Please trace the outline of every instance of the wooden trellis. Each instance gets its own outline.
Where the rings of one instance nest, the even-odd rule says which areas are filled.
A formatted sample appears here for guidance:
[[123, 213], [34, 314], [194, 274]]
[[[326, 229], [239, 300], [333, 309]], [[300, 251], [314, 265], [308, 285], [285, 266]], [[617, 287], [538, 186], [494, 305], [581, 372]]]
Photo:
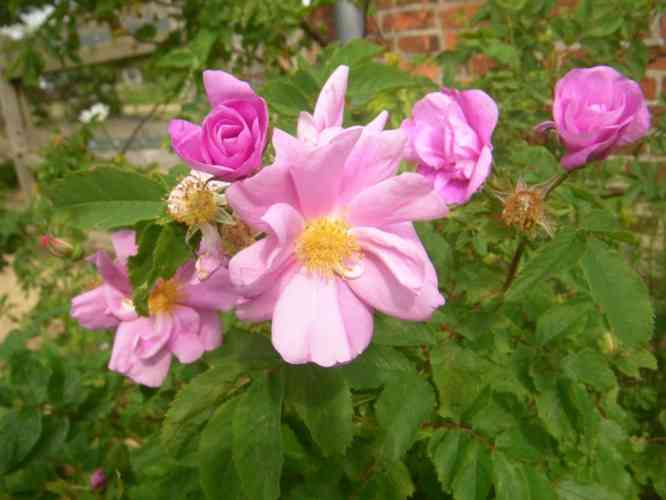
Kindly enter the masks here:
[[[22, 192], [28, 200], [32, 197], [35, 185], [31, 167], [36, 157], [37, 150], [29, 106], [22, 88], [22, 83], [20, 79], [8, 80], [6, 73], [6, 68], [9, 64], [5, 62], [0, 62], [0, 110], [4, 120], [10, 155], [14, 161], [16, 172]], [[93, 65], [137, 57], [151, 53], [155, 50], [156, 45], [152, 43], [141, 43], [131, 36], [116, 37], [109, 43], [95, 46], [83, 47], [78, 51], [78, 62], [70, 61], [63, 62], [51, 57], [45, 57], [45, 72], [56, 72], [76, 67], [82, 65]], [[167, 29], [158, 33], [156, 42], [163, 41], [176, 26], [170, 23]], [[166, 10], [162, 10], [161, 14], [167, 14]]]

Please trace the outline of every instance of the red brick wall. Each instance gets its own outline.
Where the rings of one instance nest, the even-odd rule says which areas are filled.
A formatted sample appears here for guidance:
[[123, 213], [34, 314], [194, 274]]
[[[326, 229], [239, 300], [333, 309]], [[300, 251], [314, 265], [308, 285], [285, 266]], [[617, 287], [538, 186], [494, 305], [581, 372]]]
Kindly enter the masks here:
[[[368, 25], [369, 38], [404, 56], [408, 59], [416, 56], [454, 48], [459, 34], [472, 26], [470, 20], [480, 7], [487, 0], [374, 0], [376, 16], [370, 19]], [[650, 63], [646, 77], [641, 83], [647, 98], [654, 105], [666, 91], [666, 12], [654, 21], [647, 42], [650, 48]], [[469, 70], [476, 73], [483, 73], [492, 62], [482, 56], [473, 58], [470, 62]], [[439, 80], [438, 68], [422, 65], [419, 72]], [[577, 0], [558, 0], [558, 9], [574, 8]]]

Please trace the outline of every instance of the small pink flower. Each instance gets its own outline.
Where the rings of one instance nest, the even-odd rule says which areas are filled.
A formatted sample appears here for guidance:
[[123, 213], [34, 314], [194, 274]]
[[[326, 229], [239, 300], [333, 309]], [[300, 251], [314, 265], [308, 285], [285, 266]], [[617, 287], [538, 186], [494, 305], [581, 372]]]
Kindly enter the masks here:
[[120, 231], [113, 234], [112, 238], [116, 259], [101, 251], [91, 258], [103, 280], [103, 284], [74, 298], [72, 302], [71, 315], [84, 327], [93, 330], [117, 327], [109, 369], [124, 374], [136, 382], [147, 386], [158, 387], [167, 375], [173, 354], [181, 363], [190, 363], [198, 359], [205, 352], [217, 348], [222, 342], [221, 326], [216, 310], [231, 310], [238, 297], [232, 289], [227, 268], [220, 268], [203, 283], [196, 280], [194, 263], [190, 261], [181, 267], [173, 278], [158, 283], [152, 291], [148, 300], [150, 317], [142, 317], [137, 314], [131, 299], [132, 291], [127, 272], [127, 258], [137, 253], [134, 231]]
[[570, 70], [556, 85], [553, 106], [553, 121], [545, 122], [537, 126], [537, 130], [556, 129], [566, 148], [567, 152], [561, 161], [564, 168], [570, 170], [585, 165], [588, 161], [606, 158], [614, 149], [634, 142], [646, 135], [650, 127], [650, 115], [641, 89], [638, 83], [627, 78], [613, 68], [606, 66]]
[[484, 92], [480, 90], [460, 91], [444, 88], [439, 92], [430, 93], [414, 105], [411, 118], [404, 121], [401, 127], [407, 134], [409, 139], [406, 151], [406, 159], [418, 164], [418, 172], [430, 179], [444, 200], [450, 204], [461, 204], [467, 202], [476, 191], [478, 191], [490, 173], [492, 162], [492, 148], [491, 137], [498, 120], [498, 111], [496, 103]]
[[[374, 309], [406, 320], [426, 320], [444, 301], [438, 289], [435, 271], [410, 221], [440, 218], [447, 213], [446, 205], [428, 180], [414, 172], [396, 176], [406, 139], [402, 132], [353, 127], [341, 131], [317, 147], [275, 129], [273, 140], [277, 161], [253, 177], [236, 183], [226, 192], [229, 202], [240, 219], [267, 236], [235, 255], [229, 263], [230, 276], [245, 298], [237, 307], [237, 314], [242, 320], [257, 321], [272, 319], [272, 341], [276, 349], [287, 362], [296, 364], [311, 362], [325, 366], [348, 362], [366, 349], [372, 337]], [[337, 117], [344, 100], [334, 93], [336, 103], [327, 112], [328, 117]]]
[[107, 478], [102, 468], [98, 468], [91, 474], [90, 479], [90, 487], [92, 491], [100, 491], [104, 489], [107, 482]]
[[231, 182], [251, 175], [261, 165], [263, 151], [266, 143], [268, 124], [268, 111], [265, 101], [254, 92], [248, 84], [222, 71], [204, 71], [203, 79], [209, 102], [212, 108], [200, 126], [184, 120], [172, 120], [169, 126], [169, 132], [175, 152], [189, 165], [194, 169], [212, 174], [218, 179]]

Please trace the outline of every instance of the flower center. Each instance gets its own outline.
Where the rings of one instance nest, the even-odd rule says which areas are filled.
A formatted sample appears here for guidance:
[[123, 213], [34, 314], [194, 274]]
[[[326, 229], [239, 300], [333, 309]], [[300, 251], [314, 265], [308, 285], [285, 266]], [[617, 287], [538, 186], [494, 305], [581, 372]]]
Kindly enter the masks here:
[[321, 217], [307, 223], [296, 244], [296, 256], [309, 271], [324, 277], [332, 277], [335, 272], [345, 277], [353, 277], [354, 266], [362, 256], [360, 248], [355, 237], [348, 232], [349, 228], [348, 224], [341, 219]]
[[168, 212], [173, 219], [189, 226], [194, 226], [216, 222], [220, 211], [221, 195], [218, 191], [224, 188], [223, 183], [216, 181], [207, 182], [211, 176], [203, 175], [191, 175], [182, 180], [170, 193], [168, 199]]
[[154, 315], [158, 313], [169, 312], [178, 301], [179, 295], [178, 283], [173, 279], [158, 283], [150, 295], [148, 300], [149, 314]]

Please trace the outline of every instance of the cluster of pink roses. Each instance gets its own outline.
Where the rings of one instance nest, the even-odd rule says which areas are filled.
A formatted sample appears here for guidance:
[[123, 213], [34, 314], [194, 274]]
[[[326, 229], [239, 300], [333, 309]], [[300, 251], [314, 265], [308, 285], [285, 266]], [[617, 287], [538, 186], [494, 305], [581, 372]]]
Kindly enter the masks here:
[[[348, 362], [365, 350], [373, 335], [373, 310], [407, 320], [426, 320], [445, 301], [438, 289], [436, 272], [412, 225], [413, 221], [445, 217], [449, 205], [466, 203], [488, 178], [493, 160], [491, 137], [499, 117], [496, 103], [481, 90], [458, 91], [447, 89], [429, 94], [415, 105], [412, 116], [397, 130], [384, 130], [388, 115], [384, 112], [366, 126], [342, 127], [348, 68], [341, 65], [324, 85], [312, 115], [303, 111], [299, 117], [296, 138], [277, 128], [273, 134], [275, 162], [252, 175], [261, 165], [268, 129], [268, 113], [265, 101], [256, 95], [249, 85], [221, 71], [204, 72], [204, 83], [212, 109], [200, 126], [175, 119], [168, 128], [176, 153], [193, 168], [230, 183], [222, 196], [233, 212], [252, 232], [263, 236], [202, 276], [197, 274], [194, 263], [189, 261], [170, 280], [158, 282], [149, 299], [150, 318], [135, 313], [127, 270], [127, 257], [137, 252], [132, 231], [114, 233], [115, 261], [102, 251], [92, 258], [105, 283], [73, 299], [72, 314], [84, 327], [93, 329], [118, 327], [109, 367], [147, 386], [161, 385], [173, 354], [181, 363], [191, 362], [223, 342], [217, 311], [235, 309], [240, 319], [251, 321], [272, 320], [272, 342], [287, 363], [315, 363], [325, 367]], [[647, 133], [649, 117], [639, 86], [608, 67], [572, 71], [557, 85], [553, 122], [541, 127], [556, 127], [568, 151], [562, 162], [566, 168], [577, 167]], [[417, 172], [397, 174], [403, 157], [417, 164]]]

